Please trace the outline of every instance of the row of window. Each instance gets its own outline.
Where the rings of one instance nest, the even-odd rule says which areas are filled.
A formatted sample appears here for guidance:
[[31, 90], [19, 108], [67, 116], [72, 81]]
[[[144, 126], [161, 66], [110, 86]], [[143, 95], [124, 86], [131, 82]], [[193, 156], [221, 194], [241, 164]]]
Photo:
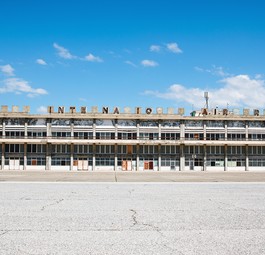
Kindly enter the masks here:
[[[27, 157], [27, 166], [46, 166], [46, 157]], [[95, 160], [96, 166], [114, 166], [114, 161], [115, 161], [113, 157], [96, 157]], [[161, 158], [161, 166], [175, 167], [180, 165], [180, 161], [179, 158]], [[224, 167], [225, 163], [224, 158], [211, 158], [206, 160], [206, 166], [217, 167]], [[227, 163], [227, 167], [234, 167], [245, 166], [246, 162], [244, 158], [228, 158]], [[51, 165], [64, 166], [70, 166], [70, 158], [53, 157], [51, 161]], [[265, 167], [265, 158], [249, 158], [249, 166], [254, 167]], [[199, 158], [194, 159], [186, 158], [185, 161], [185, 166], [193, 167], [196, 166], [203, 166], [203, 159]], [[20, 165], [24, 165], [24, 160], [21, 156], [21, 158], [5, 158], [5, 165], [16, 164]], [[82, 159], [74, 157], [74, 166], [78, 166], [78, 163], [84, 163], [86, 160], [86, 164], [83, 166], [92, 166], [93, 162], [92, 158], [88, 158]], [[136, 158], [126, 159], [122, 158], [118, 158], [118, 166], [120, 166], [126, 162], [136, 162]], [[149, 160], [153, 162], [157, 165], [157, 159], [149, 158], [151, 159], [145, 158], [140, 158], [140, 166], [142, 166], [144, 161]]]
[[[95, 154], [115, 154], [115, 145], [95, 145]], [[39, 144], [27, 144], [27, 153], [36, 153], [45, 154], [47, 149], [47, 145]], [[204, 146], [184, 146], [184, 153], [187, 155], [204, 155]], [[137, 154], [137, 149], [136, 151], [137, 146], [133, 145], [117, 145], [117, 154]], [[70, 145], [60, 144], [56, 145], [52, 145], [52, 154], [70, 154], [71, 150]], [[5, 153], [24, 153], [24, 144], [5, 144]], [[74, 145], [74, 154], [93, 154], [93, 145]], [[206, 155], [225, 155], [225, 146], [206, 146]], [[246, 155], [246, 146], [227, 146], [227, 155]], [[139, 154], [158, 154], [158, 146], [154, 145], [139, 145]], [[180, 154], [180, 146], [169, 146], [160, 146], [160, 154]], [[265, 146], [248, 146], [248, 155], [265, 155]], [[2, 148], [0, 145], [0, 153]]]
[[[111, 140], [115, 139], [115, 132], [96, 132], [96, 136], [95, 139], [106, 140], [106, 139]], [[159, 140], [159, 133], [155, 133], [139, 133], [139, 139], [146, 140]], [[93, 132], [74, 132], [74, 139], [93, 139]], [[180, 140], [180, 133], [161, 133], [161, 140]], [[206, 140], [225, 140], [225, 133], [206, 133]], [[137, 140], [137, 133], [122, 133], [118, 132], [118, 139], [123, 140]], [[227, 133], [227, 140], [245, 140], [247, 135], [243, 133]], [[190, 140], [204, 140], [204, 133], [185, 133], [185, 139]], [[6, 131], [6, 138], [24, 138], [25, 133], [21, 131]], [[71, 137], [71, 132], [52, 132], [52, 137], [61, 138], [67, 138]], [[30, 138], [47, 137], [47, 132], [39, 132], [28, 132], [27, 136]], [[265, 134], [248, 134], [248, 140], [265, 140]], [[2, 136], [2, 132], [0, 132], [0, 136]]]

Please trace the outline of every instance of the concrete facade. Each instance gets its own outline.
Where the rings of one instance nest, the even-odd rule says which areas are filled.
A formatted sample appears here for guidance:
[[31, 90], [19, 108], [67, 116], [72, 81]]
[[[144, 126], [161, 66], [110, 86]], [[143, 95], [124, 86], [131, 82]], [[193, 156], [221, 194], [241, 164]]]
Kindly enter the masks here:
[[3, 106], [0, 115], [0, 124], [1, 144], [0, 149], [2, 170], [51, 170], [88, 171], [265, 171], [265, 117], [255, 110], [251, 116], [245, 108], [242, 115], [238, 115], [237, 111], [233, 112], [216, 110], [210, 111], [203, 109], [198, 112], [192, 112], [190, 116], [184, 116], [184, 109], [180, 108], [175, 111], [170, 107], [166, 111], [159, 107], [157, 109], [136, 107], [133, 113], [127, 106], [123, 113], [117, 106], [112, 110], [107, 107], [103, 107], [101, 112], [94, 106], [89, 113], [86, 107], [81, 107], [80, 112], [74, 107], [70, 107], [68, 112], [65, 107], [59, 107], [56, 113], [54, 107], [48, 107], [47, 114], [29, 114], [29, 107], [24, 107], [21, 113], [18, 107], [12, 107], [12, 111], [8, 111], [8, 106]]

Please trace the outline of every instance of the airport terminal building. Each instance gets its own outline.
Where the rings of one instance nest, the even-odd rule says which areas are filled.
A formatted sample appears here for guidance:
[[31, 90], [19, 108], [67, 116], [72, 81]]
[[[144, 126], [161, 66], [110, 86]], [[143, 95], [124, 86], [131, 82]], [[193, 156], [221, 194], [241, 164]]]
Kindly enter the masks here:
[[245, 108], [242, 113], [237, 110], [219, 109], [208, 110], [207, 108], [192, 112], [189, 116], [185, 116], [183, 108], [154, 109], [137, 107], [134, 109], [126, 108], [121, 111], [117, 106], [113, 109], [106, 107], [92, 107], [88, 111], [86, 106], [79, 109], [75, 107], [60, 107], [56, 108], [49, 106], [46, 114], [30, 114], [29, 107], [23, 107], [23, 111], [14, 105], [10, 111], [8, 106], [2, 106], [0, 114], [0, 134], [1, 140], [0, 155], [0, 170], [38, 170], [43, 171], [47, 170], [92, 171], [265, 171], [265, 115], [257, 110], [251, 111]]

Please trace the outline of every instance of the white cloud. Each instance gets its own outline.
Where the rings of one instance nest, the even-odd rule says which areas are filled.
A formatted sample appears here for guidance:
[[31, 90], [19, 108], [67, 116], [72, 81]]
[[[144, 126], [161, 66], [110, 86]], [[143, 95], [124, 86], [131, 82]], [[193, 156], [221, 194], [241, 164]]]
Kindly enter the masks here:
[[5, 85], [1, 87], [0, 88], [0, 94], [7, 93], [13, 93], [17, 94], [26, 93], [28, 97], [34, 97], [38, 95], [43, 95], [48, 94], [46, 90], [41, 88], [37, 88], [37, 89], [31, 87], [28, 82], [22, 79], [18, 78], [8, 78], [1, 82]]
[[89, 53], [85, 58], [86, 61], [93, 62], [103, 62], [103, 60], [99, 57], [92, 55], [94, 54]]
[[128, 61], [123, 62], [134, 67], [137, 67], [137, 65], [132, 62], [127, 60]]
[[8, 76], [14, 76], [14, 70], [11, 65], [7, 64], [7, 65], [0, 66], [0, 69], [2, 73]]
[[47, 107], [43, 106], [41, 106], [37, 108], [37, 112], [41, 114], [43, 114], [47, 113]]
[[167, 44], [166, 45], [167, 49], [170, 51], [174, 53], [182, 53], [182, 51], [179, 47], [177, 43], [169, 43]]
[[37, 58], [36, 63], [42, 65], [47, 65], [47, 63], [42, 59], [38, 59]]
[[152, 60], [142, 60], [141, 63], [144, 67], [153, 67], [158, 66], [158, 63]]
[[156, 97], [165, 99], [172, 100], [179, 102], [185, 102], [191, 105], [192, 104], [196, 107], [200, 108], [204, 107], [205, 103], [203, 97], [204, 91], [209, 91], [210, 104], [214, 106], [217, 105], [222, 107], [226, 107], [228, 103], [231, 107], [247, 107], [254, 108], [265, 107], [265, 80], [257, 79], [252, 79], [247, 75], [235, 75], [237, 76], [227, 77], [218, 82], [223, 85], [222, 87], [208, 90], [203, 89], [199, 88], [187, 88], [182, 85], [178, 84], [174, 84], [170, 86], [166, 92], [152, 91], [145, 91], [144, 93], [147, 95], [152, 95]]
[[158, 45], [151, 45], [150, 47], [150, 51], [153, 52], [159, 52], [161, 49], [162, 48]]
[[65, 48], [61, 46], [56, 43], [55, 44], [54, 42], [53, 47], [56, 49], [59, 56], [65, 59], [76, 59], [77, 57], [71, 54], [68, 49]]

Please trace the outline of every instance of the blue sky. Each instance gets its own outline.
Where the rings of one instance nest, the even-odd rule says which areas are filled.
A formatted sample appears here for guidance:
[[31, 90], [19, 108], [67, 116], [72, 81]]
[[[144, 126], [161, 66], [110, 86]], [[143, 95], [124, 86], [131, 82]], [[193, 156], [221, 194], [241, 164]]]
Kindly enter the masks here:
[[185, 107], [187, 115], [192, 108], [200, 108], [204, 106], [203, 91], [210, 91], [210, 106], [237, 108], [265, 108], [265, 17], [264, 13], [265, 1], [259, 0], [202, 1], [190, 0], [119, 1], [111, 0], [83, 1], [79, 0], [57, 1], [10, 0], [1, 2], [0, 15], [0, 91], [1, 105], [30, 105], [33, 113], [42, 112], [47, 105], [62, 106], [92, 106], [127, 107]]

